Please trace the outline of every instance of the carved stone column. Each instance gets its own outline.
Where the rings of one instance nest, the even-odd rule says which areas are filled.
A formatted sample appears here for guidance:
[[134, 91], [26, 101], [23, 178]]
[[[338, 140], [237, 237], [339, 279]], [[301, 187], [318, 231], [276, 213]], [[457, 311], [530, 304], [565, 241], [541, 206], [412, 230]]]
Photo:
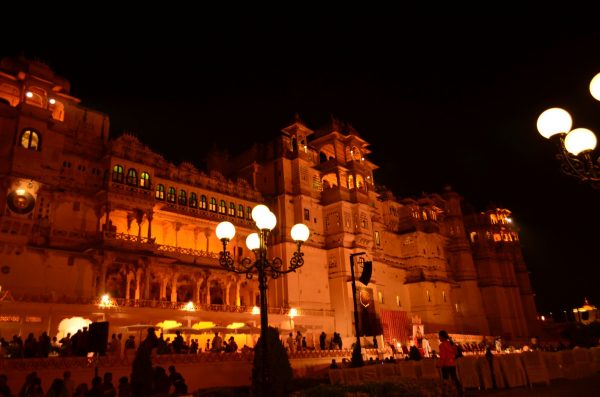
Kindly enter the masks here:
[[130, 233], [131, 225], [131, 224], [135, 218], [135, 216], [133, 213], [129, 212], [127, 214], [127, 230], [128, 234]]
[[166, 276], [164, 273], [160, 273], [159, 275], [160, 281], [160, 300], [166, 300], [166, 296], [167, 280]]
[[195, 280], [194, 293], [194, 302], [200, 304], [201, 296], [201, 287], [203, 280], [204, 282], [204, 278], [201, 274], [196, 274], [194, 280]]
[[144, 293], [144, 299], [148, 300], [149, 298], [150, 300], [150, 270], [149, 266], [146, 266], [145, 269], [144, 273], [145, 273]]
[[111, 231], [109, 227], [111, 225], [110, 218], [110, 205], [107, 203], [105, 207], [106, 212], [105, 225], [105, 231], [109, 232]]
[[144, 215], [144, 211], [140, 210], [141, 209], [136, 209], [134, 213], [136, 222], [138, 226], [138, 242], [142, 241], [141, 240], [141, 226], [143, 222]]
[[212, 279], [212, 277], [210, 274], [206, 279], [206, 304], [209, 305], [211, 304], [210, 291], [210, 283]]
[[209, 228], [207, 228], [204, 230], [204, 234], [206, 239], [206, 251], [208, 254], [209, 250], [209, 243], [211, 232]]
[[240, 293], [241, 283], [242, 283], [241, 279], [238, 279], [236, 282], [236, 289], [235, 304], [236, 306], [240, 306], [241, 304]]
[[139, 300], [140, 299], [141, 289], [141, 279], [143, 271], [142, 268], [138, 268], [136, 271], [136, 275], [135, 282], [136, 280], [135, 296], [135, 300]]
[[230, 305], [230, 299], [229, 295], [230, 289], [232, 282], [232, 280], [229, 280], [226, 285], [225, 294], [225, 302], [223, 302], [227, 305]]
[[134, 271], [128, 270], [126, 276], [126, 282], [125, 299], [129, 300], [130, 298], [130, 288], [131, 284], [135, 279], [135, 274], [132, 272]]
[[172, 303], [176, 303], [177, 301], [177, 279], [179, 274], [176, 272], [174, 272], [172, 276], [171, 287], [171, 301]]
[[151, 242], [152, 238], [152, 229], [151, 229], [153, 217], [153, 212], [154, 211], [150, 210], [146, 213], [146, 215], [148, 222], [148, 230], [147, 237], [149, 241], [147, 242]]

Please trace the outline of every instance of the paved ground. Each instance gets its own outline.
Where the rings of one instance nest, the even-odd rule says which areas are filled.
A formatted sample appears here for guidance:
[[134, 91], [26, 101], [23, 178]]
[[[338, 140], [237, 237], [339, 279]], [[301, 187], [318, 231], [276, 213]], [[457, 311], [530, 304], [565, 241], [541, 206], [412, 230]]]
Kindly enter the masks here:
[[592, 376], [577, 380], [564, 380], [562, 379], [553, 381], [550, 386], [541, 385], [537, 385], [532, 388], [515, 388], [511, 389], [483, 391], [467, 390], [464, 396], [473, 397], [529, 397], [548, 396], [553, 397], [564, 396], [595, 397], [600, 396], [600, 374], [596, 374]]

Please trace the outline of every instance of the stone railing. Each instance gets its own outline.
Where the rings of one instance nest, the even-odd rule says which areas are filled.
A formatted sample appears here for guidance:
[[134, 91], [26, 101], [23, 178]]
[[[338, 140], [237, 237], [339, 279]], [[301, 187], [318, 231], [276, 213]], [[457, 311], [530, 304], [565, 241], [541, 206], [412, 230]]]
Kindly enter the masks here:
[[[101, 298], [69, 297], [65, 296], [59, 297], [48, 294], [11, 294], [9, 300], [17, 302], [33, 302], [48, 303], [69, 304], [92, 305], [101, 306]], [[129, 308], [145, 308], [179, 310], [185, 310], [189, 302], [174, 302], [162, 300], [141, 300], [118, 298], [112, 298], [110, 303], [104, 308], [108, 309]], [[205, 304], [194, 302], [194, 311], [230, 313], [253, 313], [253, 306], [242, 306], [218, 304]], [[331, 317], [335, 314], [333, 310], [305, 309], [298, 309], [298, 315]], [[274, 314], [287, 315], [290, 309], [285, 307], [268, 307], [269, 314]]]
[[163, 253], [179, 254], [183, 255], [196, 256], [214, 259], [219, 258], [217, 253], [189, 248], [164, 245], [155, 243], [155, 238], [151, 238], [123, 233], [104, 231], [103, 234], [103, 239], [105, 242], [118, 244], [123, 243], [130, 245], [134, 245], [138, 248]]

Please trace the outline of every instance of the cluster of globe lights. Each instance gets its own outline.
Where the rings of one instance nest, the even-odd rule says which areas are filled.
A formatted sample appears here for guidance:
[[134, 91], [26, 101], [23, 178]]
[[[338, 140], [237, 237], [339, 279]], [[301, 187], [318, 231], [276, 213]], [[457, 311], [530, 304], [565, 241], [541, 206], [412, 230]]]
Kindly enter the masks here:
[[[267, 206], [261, 204], [254, 207], [251, 213], [252, 218], [260, 231], [271, 231], [275, 228], [277, 221], [276, 216], [271, 212]], [[225, 221], [218, 224], [215, 232], [220, 241], [231, 241], [236, 233], [235, 226], [230, 222]], [[291, 229], [291, 236], [293, 241], [299, 244], [305, 242], [308, 238], [310, 233], [308, 227], [301, 223], [297, 223]], [[246, 245], [248, 249], [255, 251], [261, 248], [261, 238], [257, 232], [248, 235], [246, 239]]]
[[[571, 129], [573, 122], [571, 116], [566, 110], [557, 107], [546, 110], [542, 113], [537, 120], [537, 128], [540, 134], [548, 139], [557, 136], [564, 140], [563, 143], [567, 152], [575, 156], [586, 155], [597, 147], [597, 139], [594, 133], [590, 130], [586, 128], [581, 128]], [[600, 72], [591, 80], [589, 88], [591, 94], [596, 100], [600, 101]]]

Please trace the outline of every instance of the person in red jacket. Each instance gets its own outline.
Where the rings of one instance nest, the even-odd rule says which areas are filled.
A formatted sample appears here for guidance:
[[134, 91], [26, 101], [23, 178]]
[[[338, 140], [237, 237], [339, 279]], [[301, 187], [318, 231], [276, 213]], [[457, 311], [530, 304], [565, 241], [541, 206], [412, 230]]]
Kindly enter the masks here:
[[439, 350], [439, 358], [437, 361], [437, 366], [441, 368], [442, 376], [444, 380], [451, 378], [454, 382], [460, 396], [462, 396], [462, 388], [456, 373], [456, 359], [457, 349], [453, 342], [451, 342], [448, 334], [444, 329], [439, 332], [440, 343]]

